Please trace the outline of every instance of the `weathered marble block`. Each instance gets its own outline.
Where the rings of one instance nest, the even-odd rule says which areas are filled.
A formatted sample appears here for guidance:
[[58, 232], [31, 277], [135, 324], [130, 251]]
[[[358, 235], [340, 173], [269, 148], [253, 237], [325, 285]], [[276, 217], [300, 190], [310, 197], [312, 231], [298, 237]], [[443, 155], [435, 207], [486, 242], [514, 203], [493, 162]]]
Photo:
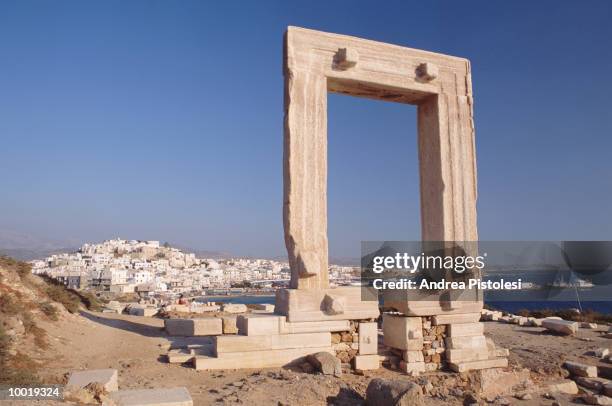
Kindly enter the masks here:
[[176, 388], [142, 389], [123, 390], [111, 393], [110, 397], [117, 406], [193, 406], [193, 401], [188, 390], [184, 387]]
[[73, 371], [70, 376], [66, 385], [66, 387], [78, 388], [82, 388], [93, 382], [99, 382], [106, 390], [110, 392], [118, 390], [118, 372], [114, 369], [99, 369], [95, 370]]
[[378, 350], [378, 334], [377, 323], [373, 322], [369, 323], [359, 323], [358, 328], [359, 337], [358, 338], [359, 350], [359, 354], [362, 355], [376, 354]]

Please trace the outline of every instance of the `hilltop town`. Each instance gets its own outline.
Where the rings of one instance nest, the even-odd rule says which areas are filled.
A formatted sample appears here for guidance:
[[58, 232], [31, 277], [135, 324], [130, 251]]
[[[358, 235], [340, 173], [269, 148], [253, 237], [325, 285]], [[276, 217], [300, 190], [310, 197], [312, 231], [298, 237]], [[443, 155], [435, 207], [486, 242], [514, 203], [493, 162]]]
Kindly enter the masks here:
[[[270, 259], [231, 258], [225, 259], [199, 258], [193, 253], [187, 253], [166, 243], [155, 241], [126, 240], [117, 238], [94, 244], [89, 243], [83, 244], [77, 252], [54, 254], [42, 260], [31, 261], [32, 273], [46, 275], [61, 282], [68, 288], [79, 290], [87, 289], [117, 294], [136, 293], [151, 295], [198, 295], [202, 293], [215, 294], [242, 293], [246, 291], [269, 292], [278, 287], [286, 287], [290, 277], [289, 263]], [[331, 265], [329, 270], [331, 281], [337, 285], [348, 285], [358, 280], [358, 271], [352, 267]]]

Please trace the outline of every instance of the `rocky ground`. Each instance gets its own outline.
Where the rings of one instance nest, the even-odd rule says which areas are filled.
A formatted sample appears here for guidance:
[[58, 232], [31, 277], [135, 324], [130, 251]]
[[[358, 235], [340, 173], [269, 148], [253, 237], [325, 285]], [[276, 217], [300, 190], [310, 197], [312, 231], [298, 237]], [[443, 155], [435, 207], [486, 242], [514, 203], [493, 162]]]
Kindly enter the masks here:
[[[344, 405], [363, 404], [367, 385], [373, 377], [415, 381], [427, 392], [426, 404], [436, 405], [457, 404], [478, 400], [495, 404], [544, 405], [581, 403], [572, 401], [572, 396], [555, 393], [554, 399], [545, 397], [549, 383], [563, 380], [566, 372], [560, 367], [564, 360], [580, 360], [586, 363], [595, 363], [585, 352], [610, 345], [610, 339], [603, 338], [600, 331], [581, 330], [576, 337], [566, 337], [547, 334], [540, 328], [493, 322], [485, 323], [486, 334], [494, 339], [498, 346], [510, 349], [510, 372], [484, 376], [474, 373], [456, 374], [441, 372], [413, 378], [385, 367], [359, 376], [346, 369], [342, 377], [318, 375], [293, 369], [198, 371], [190, 367], [165, 363], [164, 356], [169, 346], [179, 346], [185, 343], [173, 337], [167, 337], [162, 328], [162, 319], [84, 311], [79, 314], [64, 314], [59, 322], [40, 323], [47, 332], [50, 345], [43, 355], [45, 368], [42, 373], [46, 381], [62, 382], [66, 373], [75, 369], [116, 368], [119, 372], [119, 389], [184, 386], [188, 388], [196, 405], [220, 404], [313, 405], [325, 404]], [[526, 377], [533, 382], [525, 387], [511, 387]], [[514, 396], [522, 396], [526, 392], [533, 392], [520, 400]], [[487, 396], [480, 393], [483, 389], [493, 394]], [[200, 338], [204, 343], [208, 338]]]
[[[561, 367], [565, 359], [592, 365], [604, 364], [588, 353], [599, 348], [609, 348], [611, 340], [605, 337], [608, 325], [594, 330], [580, 329], [576, 336], [561, 336], [548, 333], [542, 328], [497, 322], [485, 322], [485, 331], [499, 347], [510, 349], [510, 368], [458, 374], [447, 372], [439, 372], [412, 377], [386, 367], [360, 375], [353, 372], [346, 365], [341, 377], [327, 376], [303, 371], [297, 368], [249, 370], [197, 371], [188, 365], [167, 364], [165, 355], [169, 348], [209, 342], [209, 338], [180, 338], [167, 336], [163, 329], [163, 319], [81, 310], [90, 302], [29, 275], [28, 268], [17, 262], [0, 258], [0, 383], [15, 382], [27, 383], [37, 378], [46, 383], [65, 383], [68, 372], [75, 370], [111, 368], [119, 371], [119, 389], [167, 388], [183, 386], [188, 389], [196, 405], [222, 404], [277, 405], [357, 405], [365, 403], [366, 389], [373, 378], [414, 382], [426, 393], [425, 404], [437, 405], [478, 403], [485, 404], [549, 405], [581, 404], [580, 397], [553, 391], [549, 385], [567, 380], [567, 371]], [[34, 404], [34, 402], [11, 402], [15, 404]]]

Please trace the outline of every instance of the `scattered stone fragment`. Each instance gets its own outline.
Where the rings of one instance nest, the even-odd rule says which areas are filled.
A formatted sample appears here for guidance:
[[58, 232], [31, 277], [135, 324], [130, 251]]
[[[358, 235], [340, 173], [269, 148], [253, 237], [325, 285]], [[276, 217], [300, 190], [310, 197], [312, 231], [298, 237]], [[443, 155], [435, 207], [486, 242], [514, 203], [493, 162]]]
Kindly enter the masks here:
[[529, 393], [518, 393], [520, 394], [516, 394], [515, 397], [520, 400], [530, 400], [532, 399], [532, 395]]
[[273, 304], [267, 303], [263, 303], [261, 304], [255, 304], [251, 305], [252, 309], [260, 311], [268, 312], [273, 313], [274, 311], [275, 305]]
[[507, 371], [497, 368], [484, 369], [471, 373], [476, 383], [473, 387], [480, 395], [489, 398], [496, 398], [500, 396], [508, 396], [514, 393], [513, 388], [518, 388], [525, 389], [533, 386], [530, 376], [530, 371], [527, 369]]
[[560, 320], [547, 318], [542, 321], [542, 325], [545, 329], [566, 335], [575, 335], [577, 331], [578, 327], [578, 323], [564, 320]]
[[610, 353], [609, 349], [607, 348], [599, 348], [592, 351], [592, 355], [593, 355], [598, 358], [602, 359], [607, 357]]
[[341, 376], [342, 374], [341, 362], [339, 359], [327, 352], [319, 352], [307, 356], [307, 360], [314, 368], [316, 370], [326, 375], [330, 375]]
[[394, 405], [401, 406], [418, 406], [424, 404], [423, 396], [421, 387], [417, 384], [413, 382], [401, 380], [388, 380], [376, 378], [371, 380], [366, 390], [366, 400], [365, 404], [369, 406], [390, 406]]
[[247, 306], [244, 304], [236, 304], [228, 303], [223, 305], [222, 304], [221, 310], [227, 313], [243, 313], [247, 312]]
[[607, 396], [588, 393], [584, 395], [580, 398], [587, 404], [592, 405], [598, 405], [605, 406], [612, 405], [612, 398], [611, 398]]
[[608, 383], [604, 384], [603, 391], [606, 396], [612, 397], [612, 382], [606, 382]]
[[604, 386], [608, 381], [602, 378], [594, 378], [580, 377], [580, 376], [575, 378], [576, 383], [581, 386], [590, 389], [600, 392], [603, 390]]
[[354, 369], [359, 371], [372, 370], [378, 369], [380, 365], [380, 357], [376, 354], [370, 354], [368, 355], [358, 355], [353, 358], [354, 365]]
[[[549, 392], [557, 392], [569, 394], [578, 394], [578, 388], [575, 382], [571, 380], [565, 380], [563, 381], [549, 385]], [[554, 395], [553, 397], [550, 399], [554, 399]]]
[[73, 371], [70, 376], [66, 385], [66, 387], [83, 388], [91, 383], [96, 382], [101, 384], [107, 392], [118, 391], [118, 374], [116, 369], [99, 369], [95, 370]]
[[166, 355], [167, 359], [169, 363], [176, 363], [180, 364], [188, 362], [192, 360], [194, 356], [191, 350], [182, 348], [183, 349], [174, 349], [169, 351]]
[[581, 328], [586, 329], [597, 329], [598, 327], [599, 326], [595, 323], [582, 322], [580, 326]]
[[573, 375], [585, 377], [597, 377], [597, 367], [595, 366], [578, 363], [579, 362], [566, 361], [562, 366], [569, 371]]
[[193, 406], [193, 401], [188, 391], [185, 387], [176, 387], [178, 388], [156, 389], [147, 389], [121, 390], [110, 394], [111, 400], [118, 406]]
[[468, 393], [464, 395], [463, 405], [466, 406], [471, 405], [475, 405], [479, 403], [479, 399], [473, 394], [472, 393]]

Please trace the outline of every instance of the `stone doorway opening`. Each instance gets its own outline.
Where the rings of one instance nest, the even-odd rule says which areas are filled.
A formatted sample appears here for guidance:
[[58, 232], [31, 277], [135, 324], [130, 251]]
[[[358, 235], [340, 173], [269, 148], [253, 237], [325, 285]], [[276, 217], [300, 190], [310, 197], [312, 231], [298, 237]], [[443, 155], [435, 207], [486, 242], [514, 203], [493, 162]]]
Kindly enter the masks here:
[[329, 93], [328, 101], [328, 231], [330, 263], [348, 264], [354, 259], [356, 266], [359, 262], [361, 241], [404, 240], [416, 241], [421, 239], [417, 119], [416, 106]]

